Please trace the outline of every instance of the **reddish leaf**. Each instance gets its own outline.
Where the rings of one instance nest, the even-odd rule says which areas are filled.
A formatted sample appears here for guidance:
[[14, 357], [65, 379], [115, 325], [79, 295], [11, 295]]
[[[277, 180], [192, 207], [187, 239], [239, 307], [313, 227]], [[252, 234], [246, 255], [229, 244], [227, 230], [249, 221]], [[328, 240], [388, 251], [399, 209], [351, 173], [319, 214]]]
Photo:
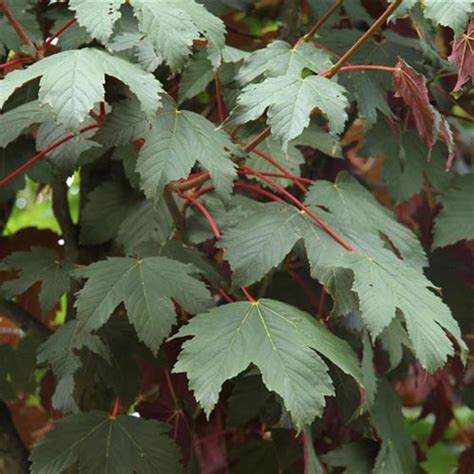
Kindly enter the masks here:
[[395, 96], [402, 98], [409, 108], [414, 118], [419, 133], [421, 138], [428, 146], [430, 151], [434, 143], [434, 135], [433, 131], [435, 123], [435, 115], [429, 100], [425, 77], [417, 72], [400, 59], [393, 74], [394, 85], [395, 89]]
[[469, 76], [474, 80], [474, 19], [471, 21], [467, 31], [459, 40], [454, 43], [452, 53], [448, 58], [448, 61], [455, 65], [458, 70], [458, 78], [455, 86], [453, 90], [455, 92], [461, 89], [461, 88], [468, 80]]

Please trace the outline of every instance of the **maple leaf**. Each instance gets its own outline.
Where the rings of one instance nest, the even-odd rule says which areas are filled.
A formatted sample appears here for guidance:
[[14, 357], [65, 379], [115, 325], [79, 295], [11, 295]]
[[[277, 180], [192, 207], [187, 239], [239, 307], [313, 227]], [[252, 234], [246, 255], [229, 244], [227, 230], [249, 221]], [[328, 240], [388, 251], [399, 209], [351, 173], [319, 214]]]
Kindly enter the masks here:
[[413, 116], [421, 138], [428, 145], [430, 152], [435, 140], [434, 134], [435, 116], [434, 112], [429, 100], [428, 91], [426, 84], [426, 79], [423, 75], [419, 74], [404, 61], [400, 59], [393, 74], [394, 85], [395, 89], [395, 96], [402, 98], [409, 108]]
[[326, 357], [361, 384], [362, 378], [359, 365], [349, 345], [328, 331], [324, 325], [306, 313], [290, 305], [272, 299], [261, 299], [256, 302], [237, 302], [215, 308], [208, 313], [197, 315], [172, 338], [194, 336], [191, 340], [186, 341], [173, 371], [178, 373], [186, 372], [195, 395], [208, 416], [218, 401], [218, 396], [224, 382], [242, 372], [251, 364], [255, 364], [261, 371], [263, 381], [268, 389], [279, 394], [297, 427], [301, 428], [320, 415], [325, 404], [324, 397], [334, 395], [334, 389], [325, 363], [315, 351]]
[[[204, 310], [213, 305], [205, 284], [190, 275], [198, 273], [198, 269], [193, 266], [163, 257], [148, 257], [140, 260], [129, 258], [112, 257], [78, 270], [77, 274], [88, 279], [78, 296], [76, 303], [81, 330], [88, 331], [96, 330], [105, 324], [117, 306], [123, 302], [128, 313], [129, 318], [136, 330], [139, 337], [152, 351], [157, 352], [162, 340], [168, 335], [175, 320], [175, 309], [171, 298], [175, 299], [185, 310], [194, 313]], [[186, 291], [181, 291], [184, 284]]]
[[160, 473], [167, 474], [183, 472], [178, 462], [179, 454], [176, 447], [167, 436], [168, 425], [151, 420], [145, 420], [129, 416], [111, 416], [106, 412], [92, 411], [90, 412], [71, 415], [58, 421], [55, 429], [46, 435], [35, 447], [31, 456], [33, 474], [41, 474], [66, 472], [69, 468], [79, 464], [81, 473], [97, 474], [106, 472], [121, 473], [139, 472], [143, 474]]
[[458, 92], [464, 84], [468, 81], [469, 75], [474, 80], [474, 19], [471, 21], [467, 31], [462, 37], [453, 44], [453, 49], [451, 54], [448, 58], [448, 61], [455, 65], [458, 71], [458, 79], [452, 92]]
[[0, 264], [0, 269], [4, 270], [9, 269], [13, 269], [19, 272], [18, 277], [3, 284], [0, 290], [1, 295], [6, 298], [11, 298], [24, 292], [36, 283], [41, 281], [40, 300], [41, 311], [45, 313], [53, 307], [58, 301], [62, 294], [68, 292], [70, 281], [69, 274], [72, 269], [71, 263], [67, 261], [59, 261], [57, 253], [54, 250], [43, 247], [32, 247], [30, 251], [26, 252], [16, 252], [8, 256]]

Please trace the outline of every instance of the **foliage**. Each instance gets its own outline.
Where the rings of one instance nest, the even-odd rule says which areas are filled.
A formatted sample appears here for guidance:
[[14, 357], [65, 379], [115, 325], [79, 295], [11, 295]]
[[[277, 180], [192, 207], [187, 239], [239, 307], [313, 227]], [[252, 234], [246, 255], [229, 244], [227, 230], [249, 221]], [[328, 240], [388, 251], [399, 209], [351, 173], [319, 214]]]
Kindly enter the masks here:
[[0, 0], [0, 299], [1, 409], [6, 410], [0, 438], [11, 445], [11, 472], [152, 473], [404, 473], [472, 470], [473, 375], [474, 235], [473, 125], [473, 1], [405, 0], [294, 1], [206, 0]]

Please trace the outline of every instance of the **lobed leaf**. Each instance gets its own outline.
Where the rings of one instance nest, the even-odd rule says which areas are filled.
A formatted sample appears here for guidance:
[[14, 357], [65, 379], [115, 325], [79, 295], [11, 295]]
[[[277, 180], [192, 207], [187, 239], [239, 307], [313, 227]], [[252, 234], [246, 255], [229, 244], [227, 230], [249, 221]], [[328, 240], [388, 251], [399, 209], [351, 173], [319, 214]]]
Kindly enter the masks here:
[[186, 373], [196, 398], [209, 416], [217, 401], [223, 382], [236, 376], [253, 363], [259, 368], [264, 383], [268, 389], [280, 395], [296, 426], [300, 429], [322, 414], [326, 396], [335, 395], [326, 365], [315, 351], [325, 356], [360, 383], [361, 375], [358, 363], [348, 344], [330, 333], [324, 326], [309, 315], [296, 308], [280, 302], [268, 299], [261, 299], [255, 303], [247, 302], [232, 303], [214, 309], [207, 313], [196, 316], [187, 325], [182, 327], [174, 338], [192, 336], [192, 340], [186, 341], [173, 371]]
[[42, 438], [31, 453], [32, 474], [62, 473], [71, 467], [78, 466], [80, 473], [97, 474], [105, 472], [113, 472], [117, 474], [127, 474], [133, 472], [140, 472], [140, 474], [150, 474], [158, 472], [165, 474], [177, 474], [182, 472], [177, 448], [167, 435], [168, 426], [158, 422], [127, 416], [114, 417], [105, 412], [93, 411], [68, 416], [56, 422], [55, 429]]

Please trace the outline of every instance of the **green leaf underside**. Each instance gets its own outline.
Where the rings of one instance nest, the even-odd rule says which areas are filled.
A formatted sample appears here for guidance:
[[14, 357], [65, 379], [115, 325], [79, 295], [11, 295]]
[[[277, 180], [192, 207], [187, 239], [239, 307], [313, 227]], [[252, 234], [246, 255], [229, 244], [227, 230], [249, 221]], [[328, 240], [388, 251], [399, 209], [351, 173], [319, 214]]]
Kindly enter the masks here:
[[[448, 355], [454, 354], [454, 348], [445, 330], [454, 336], [461, 347], [465, 348], [458, 326], [449, 309], [431, 289], [434, 285], [409, 261], [400, 260], [391, 250], [392, 243], [399, 251], [403, 248], [414, 256], [418, 266], [424, 261], [423, 253], [411, 234], [394, 221], [390, 222], [390, 215], [382, 211], [374, 201], [369, 205], [376, 207], [370, 211], [375, 215], [380, 214], [376, 223], [366, 217], [362, 220], [353, 219], [334, 202], [330, 204], [331, 214], [316, 208], [311, 210], [323, 219], [355, 248], [357, 252], [349, 252], [335, 241], [303, 213], [290, 206], [277, 203], [267, 204], [237, 227], [224, 230], [219, 246], [226, 249], [225, 257], [232, 267], [234, 285], [247, 286], [259, 280], [273, 268], [277, 267], [300, 239], [304, 241], [313, 276], [322, 282], [337, 300], [356, 302], [348, 298], [351, 290], [357, 294], [359, 305], [349, 309], [360, 309], [363, 319], [373, 338], [381, 334], [399, 312], [403, 315], [414, 350], [422, 365], [431, 371], [442, 366]], [[391, 234], [391, 244], [373, 234], [375, 229]], [[352, 273], [353, 279], [347, 281], [345, 273], [340, 274], [340, 269], [346, 269]], [[318, 188], [331, 185], [319, 182]], [[357, 200], [357, 204], [364, 210], [364, 205]]]
[[236, 108], [232, 112], [226, 124], [230, 127], [258, 119], [267, 110], [268, 123], [272, 128], [272, 133], [282, 144], [284, 150], [286, 150], [289, 142], [300, 135], [310, 122], [310, 115], [313, 109], [318, 108], [328, 119], [331, 133], [336, 136], [342, 133], [346, 121], [348, 117], [345, 111], [349, 104], [345, 96], [346, 90], [335, 82], [323, 77], [315, 76], [310, 76], [304, 79], [298, 76], [291, 75], [269, 78], [259, 84], [251, 84], [245, 87], [238, 99]]
[[75, 415], [71, 415], [56, 422], [56, 428], [49, 433], [36, 445], [31, 454], [32, 468], [31, 473], [36, 474], [60, 473], [79, 463], [79, 472], [91, 474], [129, 474], [134, 471], [143, 474], [161, 473], [166, 474], [176, 474], [182, 472], [179, 462], [179, 456], [177, 448], [167, 436], [168, 426], [152, 420], [145, 420], [129, 416], [112, 417], [106, 412], [93, 411]]
[[103, 43], [106, 43], [112, 34], [114, 25], [121, 16], [119, 9], [126, 0], [103, 0], [99, 2], [96, 0], [71, 0], [68, 7], [75, 12], [75, 16], [79, 25], [85, 27], [91, 36]]
[[297, 76], [306, 68], [311, 70], [316, 73], [321, 72], [331, 66], [330, 56], [325, 52], [307, 43], [301, 43], [293, 48], [286, 42], [277, 40], [269, 44], [266, 48], [258, 50], [250, 54], [246, 59], [236, 76], [236, 80], [246, 84], [263, 75], [266, 77], [275, 77], [289, 75]]
[[105, 75], [111, 76], [125, 83], [136, 96], [140, 102], [143, 111], [149, 120], [153, 118], [160, 104], [160, 95], [163, 91], [159, 82], [150, 74], [145, 72], [137, 66], [117, 57], [112, 56], [101, 50], [86, 48], [86, 49], [66, 51], [50, 56], [33, 64], [25, 69], [13, 71], [0, 81], [0, 109], [17, 88], [34, 79], [41, 77], [40, 83], [39, 100], [40, 104], [47, 106], [52, 112], [57, 122], [61, 123], [67, 130], [78, 131], [81, 125], [94, 105], [104, 100], [104, 89]]
[[178, 71], [183, 67], [191, 53], [193, 41], [203, 37], [208, 40], [209, 58], [215, 67], [219, 66], [220, 62], [219, 52], [224, 46], [225, 25], [221, 20], [208, 12], [205, 7], [191, 0], [185, 2], [177, 0], [156, 0], [152, 2], [145, 0], [130, 0], [131, 5], [134, 9], [134, 13], [138, 20], [140, 31], [148, 36], [156, 50], [164, 59], [173, 71]]
[[105, 324], [119, 304], [124, 303], [129, 319], [135, 327], [138, 337], [156, 354], [163, 339], [168, 336], [172, 326], [176, 320], [175, 310], [172, 298], [180, 304], [184, 310], [192, 314], [203, 311], [212, 306], [212, 300], [205, 284], [191, 276], [199, 271], [193, 266], [163, 257], [148, 257], [141, 260], [130, 258], [114, 257], [91, 265], [80, 270], [78, 275], [88, 279], [76, 301], [79, 325], [83, 331], [93, 331]]
[[325, 364], [315, 351], [326, 357], [360, 382], [361, 376], [359, 365], [347, 343], [333, 335], [321, 324], [309, 315], [296, 308], [274, 300], [262, 299], [256, 303], [240, 302], [225, 305], [195, 317], [173, 337], [193, 336], [192, 340], [186, 341], [173, 372], [186, 372], [196, 398], [201, 404], [208, 416], [217, 402], [223, 382], [236, 376], [253, 363], [259, 368], [264, 383], [268, 389], [280, 395], [295, 424], [300, 428], [310, 423], [321, 414], [325, 404], [324, 398], [335, 393]]
[[57, 303], [61, 296], [68, 291], [70, 283], [69, 271], [72, 271], [72, 265], [67, 262], [63, 262], [59, 261], [57, 251], [43, 247], [32, 247], [30, 251], [21, 252], [17, 252], [9, 256], [2, 260], [0, 269], [7, 269], [19, 271], [17, 278], [3, 283], [0, 292], [4, 298], [11, 298], [23, 293], [33, 286], [36, 282], [41, 282], [41, 286], [39, 297], [41, 309], [43, 314], [49, 311]]
[[227, 197], [231, 194], [233, 180], [236, 175], [235, 165], [230, 159], [230, 150], [234, 148], [229, 136], [225, 132], [215, 129], [214, 124], [200, 115], [190, 111], [177, 110], [174, 103], [171, 98], [164, 100], [164, 106], [160, 109], [151, 129], [145, 137], [145, 145], [141, 148], [137, 164], [137, 170], [141, 177], [142, 188], [148, 198], [158, 199], [167, 183], [187, 177], [195, 163], [198, 162], [208, 170], [217, 192], [223, 197]]
[[0, 148], [4, 148], [14, 141], [27, 129], [36, 123], [40, 123], [48, 118], [50, 114], [46, 108], [42, 108], [37, 100], [36, 101], [26, 103], [15, 108], [0, 115]]
[[425, 17], [431, 20], [436, 24], [450, 27], [455, 31], [456, 36], [460, 36], [465, 29], [473, 9], [472, 0], [458, 0], [448, 2], [444, 0], [424, 0], [424, 13]]

